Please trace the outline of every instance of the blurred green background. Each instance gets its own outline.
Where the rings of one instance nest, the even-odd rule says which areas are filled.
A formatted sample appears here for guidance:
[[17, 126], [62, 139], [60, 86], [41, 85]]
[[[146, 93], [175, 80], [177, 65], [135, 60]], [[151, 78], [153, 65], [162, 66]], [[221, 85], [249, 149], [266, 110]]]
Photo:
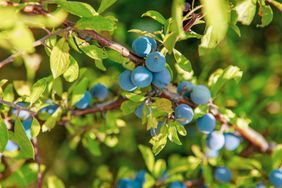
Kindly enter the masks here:
[[[234, 82], [225, 86], [220, 95], [215, 99], [217, 104], [221, 104], [233, 110], [239, 115], [247, 117], [252, 120], [251, 127], [263, 133], [267, 139], [279, 142], [282, 138], [282, 89], [281, 85], [282, 71], [282, 15], [273, 7], [274, 13], [273, 23], [265, 28], [258, 28], [259, 18], [255, 19], [250, 26], [240, 26], [242, 36], [238, 37], [231, 29], [225, 40], [215, 49], [208, 52], [205, 56], [199, 57], [198, 50], [199, 40], [193, 39], [179, 43], [176, 48], [190, 59], [198, 82], [207, 84], [208, 78], [212, 72], [219, 68], [225, 68], [229, 65], [236, 65], [244, 72], [243, 77], [239, 85]], [[136, 118], [128, 116], [125, 120], [128, 124], [121, 131], [117, 145], [112, 148], [102, 145], [102, 157], [94, 157], [80, 145], [76, 150], [70, 149], [69, 143], [70, 137], [65, 127], [57, 126], [51, 133], [43, 133], [39, 138], [39, 146], [42, 163], [46, 164], [48, 173], [55, 174], [65, 182], [67, 187], [88, 187], [99, 177], [107, 180], [111, 175], [103, 165], [107, 165], [115, 178], [121, 166], [137, 171], [146, 167], [136, 145], [140, 144], [148, 145], [150, 135]], [[153, 1], [147, 1], [119, 0], [106, 14], [117, 16], [119, 21], [118, 28], [114, 34], [114, 40], [129, 47], [136, 35], [126, 31], [135, 28], [152, 32], [161, 29], [159, 24], [147, 18], [141, 18], [141, 14], [149, 10], [157, 10], [167, 18], [171, 15], [171, 0]], [[195, 124], [190, 124], [188, 136], [182, 138], [184, 145], [180, 146], [169, 143], [163, 151], [156, 157], [166, 159], [175, 154], [186, 156], [191, 153], [191, 145], [195, 143], [202, 144], [204, 139], [195, 129]], [[6, 78], [11, 82], [17, 80], [27, 80], [24, 65], [20, 61], [0, 69], [0, 79]], [[38, 78], [50, 74], [49, 59], [41, 46], [38, 50], [42, 59], [40, 67], [36, 74]], [[90, 68], [98, 74], [102, 74], [86, 56], [77, 54], [76, 58], [81, 67], [85, 66]], [[110, 74], [118, 70], [122, 70], [122, 66], [108, 62], [112, 67], [105, 72]], [[85, 1], [97, 8], [100, 2], [96, 1]], [[201, 25], [192, 29], [200, 34], [203, 30]], [[8, 54], [0, 49], [0, 58], [4, 59]], [[41, 36], [46, 33], [36, 30]]]

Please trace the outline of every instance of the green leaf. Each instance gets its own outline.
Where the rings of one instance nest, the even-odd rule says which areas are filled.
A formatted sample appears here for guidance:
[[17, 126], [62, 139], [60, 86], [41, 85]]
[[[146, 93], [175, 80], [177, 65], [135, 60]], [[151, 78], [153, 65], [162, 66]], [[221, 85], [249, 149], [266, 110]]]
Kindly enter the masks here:
[[193, 70], [191, 64], [191, 63], [185, 56], [175, 49], [173, 49], [174, 58], [175, 58], [177, 64], [174, 65], [178, 66], [181, 69], [187, 73], [191, 75], [193, 75]]
[[33, 53], [35, 49], [34, 49], [33, 45], [35, 40], [34, 39], [33, 35], [30, 29], [25, 26], [26, 25], [21, 24], [17, 24], [12, 31], [9, 31], [9, 35], [7, 39], [12, 45], [15, 50], [21, 52]]
[[6, 146], [8, 142], [8, 130], [6, 125], [4, 121], [0, 118], [0, 153], [4, 151]]
[[54, 128], [57, 122], [58, 121], [60, 120], [62, 113], [62, 109], [60, 108], [58, 108], [44, 123], [42, 126], [42, 132], [46, 132], [49, 131]]
[[82, 18], [76, 22], [76, 23], [75, 27], [79, 29], [86, 29], [100, 31], [113, 31], [115, 28], [115, 21], [111, 19], [103, 17], [104, 16], [92, 16], [94, 17], [86, 18]]
[[214, 48], [217, 44], [223, 40], [227, 32], [230, 14], [229, 16], [229, 6], [226, 0], [201, 0], [201, 4], [203, 5], [203, 11], [205, 15], [206, 25], [206, 29], [207, 27], [205, 34], [206, 35], [211, 39], [207, 40], [207, 36], [202, 38], [201, 45], [199, 45], [203, 48]]
[[142, 17], [146, 17], [144, 16], [150, 17], [155, 20], [164, 25], [166, 23], [166, 19], [158, 12], [154, 10], [150, 10], [148, 11], [143, 14], [142, 13]]
[[[38, 164], [36, 163], [27, 163], [29, 164], [25, 164], [19, 169], [18, 169], [15, 171], [7, 178], [1, 182], [4, 187], [31, 187], [31, 184], [35, 183], [37, 179], [38, 169]], [[41, 165], [40, 170], [43, 171], [44, 171], [45, 167]]]
[[63, 9], [72, 14], [81, 17], [91, 17], [97, 15], [97, 13], [92, 6], [86, 3], [75, 1], [56, 0], [55, 0], [54, 1], [54, 2], [61, 6]]
[[149, 130], [153, 128], [157, 128], [158, 124], [158, 121], [156, 117], [155, 118], [151, 112], [148, 117], [147, 126], [147, 130]]
[[33, 118], [31, 128], [31, 136], [34, 138], [38, 136], [40, 132], [41, 128], [40, 124], [36, 118]]
[[102, 13], [116, 2], [118, 0], [102, 0], [100, 5], [98, 9], [98, 13], [102, 14], [100, 13]]
[[103, 62], [100, 58], [99, 60], [95, 60], [95, 64], [97, 68], [103, 71], [106, 71], [107, 70], [104, 64], [103, 63]]
[[18, 16], [17, 11], [16, 13], [17, 9], [13, 7], [2, 6], [4, 7], [0, 7], [0, 20], [1, 20], [0, 24], [0, 28], [3, 29], [7, 29], [13, 27], [16, 22], [17, 22]]
[[137, 103], [130, 100], [127, 100], [123, 102], [121, 106], [121, 109], [124, 115], [127, 115], [133, 113], [135, 110], [140, 104], [141, 103]]
[[212, 183], [213, 181], [213, 175], [211, 167], [207, 164], [206, 163], [202, 166], [203, 170], [203, 176], [205, 180], [205, 183], [208, 184]]
[[182, 145], [182, 144], [178, 136], [177, 129], [174, 123], [171, 123], [171, 120], [168, 124], [168, 137], [171, 142], [173, 142], [178, 145]]
[[142, 155], [145, 162], [146, 166], [150, 172], [153, 172], [155, 163], [155, 159], [153, 154], [150, 148], [146, 146], [140, 145], [138, 147]]
[[172, 52], [175, 46], [177, 40], [177, 36], [178, 36], [176, 33], [172, 32], [170, 33], [166, 35], [165, 35], [163, 43], [165, 47], [168, 51], [170, 53]]
[[227, 166], [232, 169], [245, 170], [243, 169], [248, 170], [253, 170], [254, 168], [258, 170], [261, 170], [262, 168], [261, 163], [258, 161], [254, 159], [249, 158], [245, 158], [237, 156], [233, 156], [228, 162], [228, 164]]
[[14, 97], [13, 86], [14, 85], [11, 84], [7, 85], [7, 86], [4, 90], [3, 96], [3, 100], [10, 102], [13, 102], [14, 101]]
[[84, 147], [89, 150], [89, 152], [95, 156], [100, 156], [101, 154], [101, 153], [98, 141], [96, 139], [95, 135], [92, 133], [88, 132], [83, 138], [82, 142]]
[[71, 82], [75, 81], [78, 78], [79, 74], [79, 66], [77, 61], [71, 56], [70, 57], [70, 63], [68, 68], [63, 75], [66, 81]]
[[161, 159], [160, 159], [156, 161], [154, 166], [153, 175], [158, 178], [159, 177], [161, 177], [164, 173], [166, 169], [166, 164], [165, 160]]
[[50, 77], [47, 77], [43, 78], [37, 81], [32, 87], [30, 97], [30, 102], [33, 103], [37, 101], [42, 95], [46, 89], [47, 86], [49, 81], [50, 81]]
[[9, 139], [17, 143], [20, 148], [20, 154], [16, 157], [19, 158], [23, 158], [27, 159], [32, 158], [33, 160], [34, 156], [34, 150], [33, 146], [31, 142], [28, 138], [26, 134], [23, 126], [19, 119], [17, 119], [15, 123], [14, 130], [14, 132], [9, 132]]
[[256, 11], [256, 4], [257, 0], [242, 0], [238, 2], [235, 8], [236, 12], [237, 10], [238, 17], [238, 21], [245, 25], [250, 25], [255, 15]]
[[124, 95], [124, 96], [130, 100], [134, 102], [143, 102], [146, 98], [143, 94], [139, 94], [135, 93], [126, 92], [122, 94]]
[[71, 104], [72, 106], [76, 104], [83, 96], [87, 88], [88, 83], [88, 79], [87, 78], [83, 78], [77, 85], [76, 84], [74, 88], [73, 88], [71, 100]]
[[209, 80], [209, 84], [208, 84], [211, 89], [212, 95], [214, 96], [218, 95], [217, 94], [224, 85], [228, 83], [229, 80], [233, 80], [233, 79], [238, 83], [240, 80], [243, 74], [243, 73], [238, 67], [234, 66], [230, 66], [225, 69], [226, 70], [219, 69], [214, 72], [210, 77]]
[[175, 127], [176, 127], [177, 130], [180, 135], [185, 136], [187, 135], [187, 132], [184, 126], [179, 123], [175, 121], [173, 122]]
[[270, 24], [273, 18], [273, 13], [272, 8], [268, 5], [262, 5], [262, 7], [260, 9], [260, 14], [262, 18], [261, 19], [261, 24], [256, 25], [259, 27], [264, 27]]
[[88, 56], [95, 60], [97, 60], [104, 59], [108, 57], [107, 52], [101, 48], [97, 47], [99, 46], [93, 45], [88, 45], [90, 46], [81, 47], [81, 50]]
[[69, 46], [65, 38], [61, 38], [54, 47], [51, 52], [50, 59], [50, 64], [52, 73], [54, 78], [56, 78], [63, 74], [68, 68], [69, 66], [70, 61], [69, 54]]
[[168, 114], [173, 112], [172, 106], [172, 102], [169, 100], [165, 98], [156, 98], [153, 104], [152, 103], [152, 108], [161, 112], [168, 113]]
[[64, 184], [58, 177], [54, 176], [49, 176], [47, 179], [47, 188], [65, 188]]
[[276, 169], [280, 167], [281, 163], [282, 155], [282, 145], [280, 144], [276, 146], [271, 155], [272, 163], [272, 169]]
[[161, 128], [161, 130], [159, 134], [155, 136], [150, 139], [149, 143], [153, 145], [153, 146], [152, 150], [155, 155], [159, 154], [165, 146], [167, 142], [168, 129], [166, 125], [163, 125]]

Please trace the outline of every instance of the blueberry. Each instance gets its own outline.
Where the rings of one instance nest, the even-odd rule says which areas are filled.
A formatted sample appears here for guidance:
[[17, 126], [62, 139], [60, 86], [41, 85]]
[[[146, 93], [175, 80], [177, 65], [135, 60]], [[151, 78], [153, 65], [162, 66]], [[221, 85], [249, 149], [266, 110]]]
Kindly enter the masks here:
[[[143, 103], [139, 105], [135, 110], [135, 114], [138, 118], [142, 119], [142, 115], [144, 106], [146, 104]], [[150, 114], [151, 110], [150, 106], [149, 108], [148, 106], [148, 116]]]
[[182, 104], [178, 106], [175, 109], [175, 116], [176, 122], [177, 120], [180, 124], [185, 125], [192, 121], [194, 114], [192, 108], [186, 104]]
[[163, 55], [159, 52], [153, 52], [149, 54], [146, 58], [145, 63], [147, 68], [152, 72], [160, 72], [164, 70], [165, 68], [166, 60], [164, 56], [165, 55]]
[[216, 180], [222, 182], [226, 182], [224, 183], [231, 181], [232, 177], [232, 173], [231, 172], [228, 168], [224, 167], [219, 167], [215, 169], [215, 171], [214, 175]]
[[186, 188], [186, 187], [182, 182], [176, 181], [174, 182], [172, 182], [169, 186], [169, 188]]
[[[27, 119], [31, 116], [29, 112], [24, 110], [18, 110], [13, 108], [11, 111], [12, 114], [14, 115], [18, 115], [19, 118], [23, 120]], [[29, 105], [29, 103], [25, 102], [17, 102], [19, 103], [15, 103], [19, 106], [24, 107], [28, 107]]]
[[83, 109], [87, 108], [91, 101], [91, 95], [89, 91], [85, 91], [84, 95], [83, 96], [75, 105], [75, 107], [79, 109]]
[[267, 188], [264, 183], [261, 182], [257, 184], [255, 188]]
[[153, 73], [153, 79], [152, 83], [157, 87], [161, 89], [165, 88], [170, 82], [171, 81], [171, 77], [170, 72], [166, 69], [163, 70], [163, 71], [155, 73]]
[[5, 148], [5, 151], [15, 151], [19, 149], [18, 145], [12, 141], [10, 140], [8, 140], [8, 142]]
[[153, 137], [159, 134], [161, 128], [163, 124], [163, 122], [158, 122], [157, 128], [152, 128], [150, 131], [151, 136]]
[[207, 148], [206, 153], [207, 158], [217, 158], [218, 156], [218, 150], [214, 150], [208, 149]]
[[211, 132], [208, 136], [206, 140], [207, 146], [210, 148], [208, 149], [215, 150], [220, 150], [224, 145], [225, 139], [223, 134], [219, 132], [216, 131], [212, 131], [214, 132]]
[[31, 139], [31, 134], [30, 130], [32, 125], [32, 118], [30, 118], [28, 119], [23, 121], [22, 123], [25, 130], [25, 132], [28, 138]]
[[145, 182], [146, 171], [144, 170], [139, 171], [136, 175], [135, 178], [135, 180], [134, 181], [139, 183], [141, 186], [141, 188], [142, 188], [142, 186]]
[[131, 81], [134, 82], [132, 83], [138, 87], [143, 88], [144, 88], [150, 85], [152, 82], [153, 77], [151, 72], [149, 70], [142, 66], [139, 66], [135, 68], [132, 72], [131, 77]]
[[125, 179], [121, 179], [118, 183], [118, 184], [117, 188], [139, 188], [139, 182], [134, 181], [127, 178], [123, 178]]
[[181, 82], [180, 82], [177, 87], [177, 93], [184, 96], [189, 98], [190, 96], [190, 92], [191, 94], [192, 89], [194, 86], [191, 82], [185, 81]]
[[156, 40], [148, 36], [146, 36], [146, 37], [149, 41], [151, 45], [151, 52], [154, 51], [158, 50], [157, 49], [157, 44]]
[[40, 113], [49, 113], [47, 114], [51, 115], [57, 110], [58, 106], [54, 104], [50, 104], [50, 105], [44, 107], [40, 109]]
[[135, 39], [132, 44], [132, 48], [135, 53], [140, 57], [144, 57], [148, 55], [151, 51], [152, 50], [152, 46], [150, 42], [147, 37], [140, 37], [136, 39]]
[[282, 170], [280, 169], [276, 169], [272, 170], [269, 176], [269, 179], [272, 184], [277, 188], [281, 188], [282, 186]]
[[202, 104], [207, 104], [210, 98], [211, 98], [211, 94], [209, 90], [206, 86], [200, 85], [198, 86], [194, 86], [192, 89], [191, 95], [191, 99], [194, 103], [199, 105]]
[[232, 133], [226, 133], [224, 134], [225, 140], [225, 147], [226, 149], [231, 151], [236, 149], [240, 144], [240, 137], [239, 137], [236, 135]]
[[103, 100], [107, 98], [108, 94], [108, 88], [104, 86], [105, 85], [99, 83], [99, 84], [94, 85], [91, 90], [91, 92], [92, 96], [98, 98], [99, 100]]
[[119, 77], [119, 84], [122, 89], [128, 91], [132, 91], [136, 89], [137, 88], [136, 85], [133, 84], [131, 80], [131, 76], [132, 72], [128, 70], [127, 70], [123, 72], [122, 72]]
[[207, 134], [211, 133], [214, 129], [216, 125], [216, 120], [214, 116], [211, 114], [209, 113], [197, 119], [196, 123], [199, 130], [203, 133]]

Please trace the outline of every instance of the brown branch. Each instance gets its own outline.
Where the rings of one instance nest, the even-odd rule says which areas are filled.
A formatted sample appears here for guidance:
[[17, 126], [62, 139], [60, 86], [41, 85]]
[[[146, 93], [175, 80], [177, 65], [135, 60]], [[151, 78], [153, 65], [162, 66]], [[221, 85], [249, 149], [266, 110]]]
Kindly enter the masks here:
[[43, 176], [41, 170], [41, 163], [39, 154], [38, 145], [38, 144], [37, 140], [33, 139], [32, 141], [34, 148], [35, 156], [35, 160], [38, 166], [37, 182], [37, 186], [38, 188], [42, 188], [43, 182]]
[[26, 111], [30, 113], [30, 114], [34, 116], [34, 115], [37, 113], [29, 109], [16, 104], [8, 101], [6, 101], [1, 98], [0, 99], [0, 103], [6, 105], [19, 111]]

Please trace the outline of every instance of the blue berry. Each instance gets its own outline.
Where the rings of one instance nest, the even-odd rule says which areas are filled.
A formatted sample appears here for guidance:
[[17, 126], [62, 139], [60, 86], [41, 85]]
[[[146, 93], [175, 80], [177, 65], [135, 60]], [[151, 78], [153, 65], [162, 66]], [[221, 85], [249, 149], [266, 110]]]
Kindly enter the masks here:
[[[145, 170], [142, 170], [140, 171], [136, 174], [135, 179], [134, 181], [139, 182], [140, 185], [143, 185], [144, 184], [146, 179], [145, 180], [146, 172]], [[142, 186], [140, 187], [142, 188]]]
[[165, 55], [163, 55], [159, 52], [153, 52], [149, 54], [146, 58], [145, 63], [147, 68], [152, 72], [160, 72], [164, 70], [165, 68], [166, 60], [164, 56]]
[[119, 77], [119, 84], [122, 89], [128, 91], [133, 91], [137, 88], [136, 84], [135, 86], [131, 80], [131, 76], [132, 72], [128, 70], [127, 70], [123, 72], [122, 72]]
[[225, 140], [225, 149], [229, 150], [231, 151], [236, 149], [240, 144], [241, 138], [236, 135], [232, 133], [226, 133], [224, 134]]
[[152, 82], [153, 77], [151, 72], [149, 70], [142, 66], [139, 66], [135, 68], [132, 72], [131, 76], [131, 80], [133, 83], [135, 85], [140, 88], [144, 88], [150, 85]]
[[[146, 104], [143, 103], [139, 105], [135, 110], [135, 114], [138, 118], [142, 119], [142, 117], [144, 106]], [[151, 111], [151, 108], [150, 107], [146, 107], [148, 108], [148, 114], [146, 115], [149, 115]]]
[[31, 139], [31, 131], [30, 133], [31, 129], [30, 131], [32, 124], [32, 118], [30, 118], [28, 119], [23, 121], [22, 123], [25, 130], [25, 132], [28, 138]]
[[153, 73], [153, 79], [152, 83], [157, 87], [161, 89], [165, 88], [170, 82], [171, 81], [171, 77], [170, 72], [166, 69], [163, 70], [163, 71], [155, 73]]
[[216, 120], [214, 116], [211, 114], [209, 113], [197, 119], [196, 123], [199, 130], [203, 133], [207, 134], [211, 133], [214, 129], [216, 125]]
[[194, 103], [199, 105], [202, 104], [207, 104], [211, 97], [211, 94], [209, 90], [206, 86], [200, 85], [198, 86], [194, 86], [192, 89], [191, 95], [191, 99]]
[[280, 169], [275, 169], [273, 170], [272, 170], [269, 176], [269, 179], [271, 183], [272, 184], [276, 187], [274, 188], [282, 188], [282, 170]]
[[218, 167], [217, 169], [216, 167], [215, 173], [214, 175], [216, 180], [222, 182], [226, 183], [230, 181], [231, 181], [232, 177], [232, 173], [231, 172], [228, 168], [224, 167]]
[[58, 106], [53, 104], [52, 104], [50, 105], [49, 105], [45, 107], [44, 106], [41, 110], [40, 108], [40, 113], [49, 113], [47, 114], [51, 115], [57, 110]]
[[[24, 110], [18, 110], [13, 108], [11, 111], [12, 114], [14, 115], [18, 115], [19, 118], [23, 120], [27, 119], [31, 116], [29, 112]], [[22, 107], [28, 107], [29, 104], [26, 102], [20, 102], [16, 103], [16, 104]]]
[[136, 39], [135, 39], [132, 44], [132, 48], [135, 53], [140, 57], [144, 57], [148, 55], [151, 51], [152, 49], [152, 45], [148, 39], [147, 37], [140, 37]]
[[169, 188], [186, 188], [186, 187], [182, 182], [176, 181], [174, 182], [172, 182], [169, 186]]
[[192, 108], [186, 104], [182, 104], [178, 106], [175, 109], [175, 116], [176, 122], [177, 120], [180, 124], [185, 125], [191, 122], [193, 118], [194, 114]]
[[157, 44], [156, 40], [148, 36], [146, 36], [146, 37], [149, 41], [151, 45], [151, 52], [154, 51], [158, 50], [157, 49]]
[[190, 96], [190, 94], [194, 86], [191, 82], [185, 81], [181, 82], [180, 82], [177, 87], [177, 93], [184, 96], [189, 98]]
[[267, 188], [264, 183], [261, 182], [257, 184], [255, 188]]
[[91, 101], [91, 95], [89, 91], [85, 91], [84, 95], [83, 96], [75, 105], [75, 107], [79, 109], [83, 109], [87, 108]]
[[18, 145], [14, 142], [10, 140], [8, 140], [8, 142], [5, 148], [5, 151], [15, 151], [19, 149]]
[[218, 150], [214, 150], [208, 149], [207, 148], [206, 153], [207, 158], [217, 158], [218, 156]]
[[105, 85], [99, 83], [99, 84], [94, 85], [91, 90], [91, 93], [93, 97], [95, 97], [100, 100], [105, 100], [107, 98], [108, 94], [108, 88], [104, 86]]
[[207, 138], [206, 141], [207, 146], [212, 150], [219, 150], [224, 146], [225, 138], [224, 140], [224, 135], [222, 133], [215, 131], [214, 131], [210, 133]]
[[131, 180], [127, 178], [123, 178], [125, 179], [121, 179], [118, 183], [118, 184], [117, 188], [137, 188], [139, 187], [139, 183], [135, 181]]

